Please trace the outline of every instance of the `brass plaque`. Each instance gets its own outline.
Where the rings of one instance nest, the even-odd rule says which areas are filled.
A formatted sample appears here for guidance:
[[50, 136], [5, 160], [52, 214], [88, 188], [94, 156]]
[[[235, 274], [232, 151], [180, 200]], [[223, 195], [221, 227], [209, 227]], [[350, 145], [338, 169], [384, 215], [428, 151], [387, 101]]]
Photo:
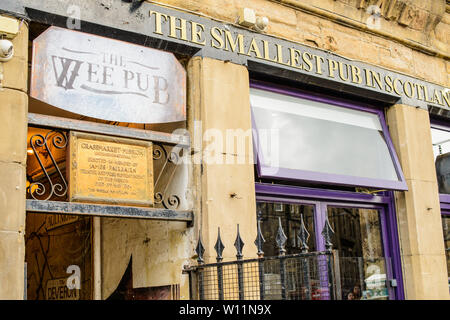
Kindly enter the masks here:
[[153, 168], [152, 143], [150, 142], [83, 133], [70, 131], [68, 154], [69, 164], [69, 201], [138, 205], [149, 206], [153, 204]]

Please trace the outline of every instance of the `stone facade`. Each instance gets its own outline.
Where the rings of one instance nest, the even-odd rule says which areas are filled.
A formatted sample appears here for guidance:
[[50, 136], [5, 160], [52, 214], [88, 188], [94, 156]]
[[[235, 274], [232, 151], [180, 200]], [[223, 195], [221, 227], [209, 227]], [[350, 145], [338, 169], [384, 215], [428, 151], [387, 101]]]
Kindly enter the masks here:
[[28, 25], [24, 23], [20, 24], [17, 20], [11, 17], [0, 15], [0, 33], [4, 30], [5, 34], [12, 40], [16, 53], [11, 61], [0, 63], [0, 143], [2, 147], [0, 154], [0, 175], [1, 179], [0, 190], [0, 271], [0, 299], [10, 299], [19, 300], [24, 298], [24, 271], [25, 243], [24, 239], [25, 227], [25, 180], [27, 121], [28, 104], [27, 91], [28, 36]]
[[[450, 10], [445, 0], [410, 1], [402, 0], [370, 0], [365, 1], [355, 0], [308, 0], [304, 1], [290, 0], [271, 1], [263, 0], [245, 1], [245, 6], [255, 10], [256, 15], [267, 16], [270, 22], [266, 33], [275, 36], [333, 52], [343, 56], [407, 74], [425, 80], [446, 86], [450, 83], [448, 68], [450, 53], [448, 45]], [[192, 1], [162, 0], [157, 2], [231, 23], [235, 23], [242, 3], [238, 0], [221, 1]], [[372, 15], [366, 9], [371, 5], [380, 5], [383, 13], [380, 18], [380, 28], [367, 28], [367, 21]]]
[[[253, 9], [257, 16], [265, 16], [270, 20], [266, 34], [331, 52], [348, 58], [388, 69], [447, 87], [450, 85], [450, 4], [444, 0], [250, 0], [246, 1], [234, 0], [160, 0], [150, 2], [235, 25], [242, 6]], [[173, 284], [181, 285], [180, 299], [189, 299], [188, 277], [180, 272], [184, 265], [195, 265], [194, 247], [197, 236], [201, 232], [206, 250], [205, 262], [213, 262], [215, 258], [213, 248], [219, 226], [226, 247], [224, 254], [225, 260], [235, 259], [233, 244], [238, 223], [245, 243], [244, 256], [248, 258], [255, 257], [256, 251], [253, 244], [256, 234], [254, 173], [251, 153], [238, 154], [224, 148], [219, 156], [242, 158], [246, 164], [223, 165], [207, 165], [208, 145], [204, 140], [200, 145], [194, 145], [192, 155], [200, 154], [200, 161], [189, 168], [190, 189], [195, 217], [195, 227], [186, 231], [184, 223], [160, 222], [122, 221], [114, 219], [102, 219], [102, 271], [105, 275], [102, 280], [102, 298], [106, 298], [117, 286], [131, 256], [137, 277], [133, 279], [135, 287], [158, 286]], [[429, 113], [411, 106], [395, 105], [387, 110], [387, 122], [408, 186], [408, 192], [396, 192], [396, 205], [406, 299], [449, 299], [439, 202], [429, 128]], [[0, 64], [0, 107], [1, 113], [0, 160], [0, 299], [22, 299], [24, 292], [25, 171], [28, 100], [27, 94], [28, 72], [28, 25], [23, 21], [0, 16], [0, 31], [12, 38], [15, 45], [14, 60]], [[197, 133], [201, 136], [209, 129], [216, 129], [223, 135], [227, 129], [247, 130], [251, 128], [249, 97], [249, 74], [245, 66], [202, 57], [193, 57], [186, 65], [188, 76], [188, 112], [187, 127], [193, 136], [198, 121], [203, 125]], [[21, 25], [18, 34], [12, 34], [15, 25]]]

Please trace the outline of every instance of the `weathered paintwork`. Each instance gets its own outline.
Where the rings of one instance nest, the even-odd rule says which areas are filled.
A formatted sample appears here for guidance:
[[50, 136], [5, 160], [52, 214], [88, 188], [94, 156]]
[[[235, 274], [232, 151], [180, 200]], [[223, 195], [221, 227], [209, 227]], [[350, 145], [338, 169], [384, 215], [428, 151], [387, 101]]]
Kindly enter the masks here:
[[179, 121], [184, 121], [186, 117], [186, 78], [185, 71], [173, 54], [166, 52], [107, 38], [56, 27], [51, 27], [34, 40], [30, 95], [37, 99], [70, 112], [104, 120], [137, 123], [161, 123]]

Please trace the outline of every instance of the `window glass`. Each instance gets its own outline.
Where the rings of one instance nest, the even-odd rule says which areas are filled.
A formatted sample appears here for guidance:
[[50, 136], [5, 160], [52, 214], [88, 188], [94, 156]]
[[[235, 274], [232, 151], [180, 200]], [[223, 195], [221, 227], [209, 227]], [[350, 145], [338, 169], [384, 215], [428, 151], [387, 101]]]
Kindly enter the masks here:
[[450, 132], [448, 131], [435, 128], [431, 128], [431, 134], [432, 138], [433, 150], [435, 161], [437, 157], [439, 155], [441, 155], [450, 152]]
[[259, 215], [258, 218], [261, 222], [261, 231], [265, 240], [263, 247], [264, 256], [278, 256], [278, 249], [274, 246], [277, 233], [279, 226], [279, 219], [281, 219], [281, 224], [287, 239], [285, 247], [286, 251], [286, 254], [293, 254], [301, 252], [300, 248], [301, 244], [297, 239], [300, 229], [302, 216], [305, 227], [309, 234], [308, 243], [309, 251], [316, 251], [314, 224], [314, 205], [281, 203], [275, 202], [257, 202]]
[[394, 181], [400, 180], [383, 133], [380, 120], [377, 114], [341, 107], [257, 89], [251, 87], [251, 102], [254, 121], [258, 134], [257, 145], [262, 156], [259, 160], [265, 166], [347, 176]]
[[386, 286], [386, 266], [389, 260], [384, 257], [383, 251], [381, 231], [381, 224], [378, 210], [374, 209], [346, 208], [328, 206], [327, 210], [330, 223], [335, 232], [333, 242], [334, 248], [339, 251], [339, 259], [341, 278], [341, 282], [344, 299], [388, 299], [388, 290]]
[[433, 148], [436, 170], [439, 192], [439, 193], [444, 194], [450, 194], [450, 132], [443, 130], [435, 128], [431, 128], [431, 132]]
[[[390, 279], [391, 261], [385, 254], [383, 247], [381, 216], [382, 211], [378, 209], [336, 206], [332, 205], [318, 205], [319, 211], [315, 211], [316, 206], [308, 204], [293, 204], [285, 202], [269, 201], [257, 201], [258, 219], [261, 223], [261, 229], [265, 242], [263, 246], [264, 256], [268, 257], [279, 256], [279, 251], [275, 244], [280, 222], [287, 239], [285, 246], [286, 254], [294, 254], [301, 253], [300, 244], [297, 238], [300, 229], [302, 216], [306, 228], [310, 236], [307, 242], [309, 252], [324, 251], [322, 235], [315, 232], [315, 221], [324, 221], [324, 215], [328, 215], [329, 222], [334, 232], [332, 240], [333, 250], [337, 250], [337, 259], [339, 266], [342, 300], [360, 299], [375, 300], [394, 298], [389, 292], [386, 281]], [[311, 265], [311, 278], [315, 287], [324, 289], [323, 274]], [[280, 272], [275, 270], [265, 272], [274, 273]]]

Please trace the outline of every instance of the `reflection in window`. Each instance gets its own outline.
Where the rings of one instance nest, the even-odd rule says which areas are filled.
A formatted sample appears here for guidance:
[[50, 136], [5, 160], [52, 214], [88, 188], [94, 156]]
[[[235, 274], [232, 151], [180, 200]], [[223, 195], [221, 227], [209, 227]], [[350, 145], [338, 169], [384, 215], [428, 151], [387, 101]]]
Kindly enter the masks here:
[[[348, 176], [395, 181], [400, 180], [383, 133], [381, 123], [377, 114], [346, 108], [257, 89], [251, 87], [251, 103], [255, 124], [260, 138], [256, 145], [262, 155], [261, 161], [264, 166]], [[279, 148], [274, 148], [269, 140], [264, 138], [264, 133], [275, 130], [279, 133]]]
[[435, 160], [436, 160], [437, 156], [450, 152], [450, 132], [448, 131], [435, 128], [431, 128], [431, 134], [433, 147], [433, 151]]
[[386, 260], [384, 257], [381, 236], [381, 226], [380, 222], [379, 211], [374, 209], [343, 208], [335, 207], [328, 207], [328, 215], [330, 223], [335, 233], [333, 241], [333, 247], [339, 251], [339, 255], [342, 291], [343, 291], [343, 299], [388, 299], [386, 283]]
[[432, 138], [433, 150], [435, 161], [436, 171], [438, 183], [439, 193], [446, 194], [450, 194], [450, 132], [441, 129], [431, 128], [431, 134]]
[[286, 254], [291, 254], [300, 253], [300, 244], [297, 238], [300, 230], [301, 222], [301, 217], [303, 214], [303, 220], [310, 236], [307, 244], [309, 248], [309, 251], [316, 251], [314, 225], [314, 208], [312, 205], [296, 204], [286, 204], [270, 202], [257, 202], [257, 212], [262, 213], [257, 217], [261, 222], [261, 230], [265, 239], [265, 242], [263, 246], [264, 256], [278, 256], [278, 250], [275, 242], [279, 224], [279, 218], [281, 218], [281, 224], [287, 238], [285, 249], [286, 249]]

